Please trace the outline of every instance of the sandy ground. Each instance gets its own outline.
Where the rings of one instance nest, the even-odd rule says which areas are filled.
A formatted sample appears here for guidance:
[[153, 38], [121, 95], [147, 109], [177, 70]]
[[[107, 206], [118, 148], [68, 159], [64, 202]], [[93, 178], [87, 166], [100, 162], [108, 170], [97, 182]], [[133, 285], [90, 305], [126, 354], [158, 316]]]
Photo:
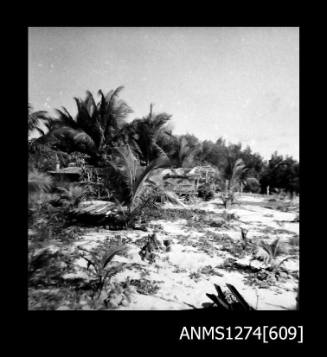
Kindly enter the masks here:
[[[285, 276], [273, 285], [263, 288], [247, 282], [248, 272], [241, 270], [226, 270], [223, 265], [227, 258], [234, 257], [227, 251], [221, 250], [221, 243], [216, 241], [216, 234], [223, 234], [236, 242], [241, 240], [240, 227], [248, 229], [248, 236], [253, 242], [263, 239], [269, 242], [278, 237], [287, 246], [289, 239], [299, 235], [299, 223], [290, 222], [295, 218], [296, 213], [283, 212], [262, 207], [264, 196], [243, 195], [238, 197], [238, 203], [227, 211], [236, 215], [237, 219], [232, 221], [230, 227], [224, 228], [205, 226], [200, 229], [190, 227], [186, 219], [164, 220], [154, 220], [150, 222], [148, 232], [138, 231], [110, 231], [102, 229], [93, 232], [88, 229], [87, 233], [74, 243], [73, 249], [80, 246], [90, 250], [106, 238], [120, 235], [128, 238], [128, 252], [126, 256], [115, 256], [113, 262], [126, 262], [126, 268], [112, 278], [112, 282], [123, 282], [127, 279], [142, 280], [147, 280], [156, 287], [155, 292], [148, 294], [140, 293], [135, 289], [128, 304], [116, 308], [123, 310], [170, 310], [189, 309], [193, 307], [201, 308], [203, 303], [210, 302], [205, 293], [215, 293], [214, 284], [218, 284], [224, 289], [226, 282], [234, 285], [251, 306], [260, 310], [278, 310], [291, 309], [295, 307], [298, 283], [298, 279], [293, 274]], [[148, 236], [156, 228], [158, 240], [171, 239], [171, 252], [160, 250], [154, 263], [142, 260], [139, 254], [140, 248], [139, 240]], [[208, 202], [200, 201], [193, 205], [189, 205], [185, 209], [199, 209], [204, 210], [213, 217], [219, 217], [224, 210], [218, 197]], [[284, 267], [293, 272], [299, 272], [299, 261], [297, 256], [285, 262]], [[79, 268], [87, 266], [84, 259], [75, 259], [76, 275], [82, 277], [86, 274]], [[239, 263], [248, 264], [251, 257], [247, 256], [238, 259]], [[167, 203], [166, 208], [175, 207]], [[261, 265], [257, 260], [254, 264]]]

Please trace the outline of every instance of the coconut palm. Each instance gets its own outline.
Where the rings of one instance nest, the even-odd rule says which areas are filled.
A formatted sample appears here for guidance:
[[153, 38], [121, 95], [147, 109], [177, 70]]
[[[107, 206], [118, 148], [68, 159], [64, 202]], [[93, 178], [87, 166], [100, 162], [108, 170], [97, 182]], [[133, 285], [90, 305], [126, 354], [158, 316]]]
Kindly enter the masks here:
[[146, 182], [151, 186], [153, 186], [153, 182], [147, 180], [154, 169], [162, 167], [167, 167], [169, 164], [169, 160], [165, 157], [160, 157], [152, 161], [148, 166], [144, 167], [140, 166], [139, 162], [132, 152], [131, 148], [128, 146], [121, 148], [116, 148], [116, 152], [118, 155], [116, 162], [111, 162], [110, 164], [125, 184], [126, 188], [122, 201], [125, 204], [132, 209], [134, 209], [145, 190]]
[[104, 152], [108, 146], [113, 146], [113, 141], [127, 116], [132, 110], [123, 100], [119, 99], [119, 94], [124, 87], [120, 86], [114, 90], [109, 91], [105, 96], [101, 90], [97, 91], [101, 99], [96, 103], [92, 93], [88, 90], [84, 100], [79, 98], [74, 97], [77, 107], [77, 114], [74, 119], [65, 107], [56, 110], [58, 117], [52, 120], [47, 126], [49, 131], [46, 137], [41, 140], [59, 149], [67, 152], [78, 151], [94, 156], [99, 155]]
[[28, 132], [29, 134], [36, 130], [42, 135], [44, 135], [44, 131], [40, 128], [40, 125], [43, 120], [44, 124], [46, 124], [50, 119], [48, 115], [47, 111], [33, 111], [33, 107], [29, 102], [28, 105]]
[[224, 170], [222, 174], [223, 181], [221, 185], [221, 188], [223, 191], [221, 198], [226, 209], [232, 202], [233, 204], [234, 198], [234, 194], [237, 189], [242, 181], [246, 171], [247, 170], [242, 159], [238, 159], [235, 161], [231, 156], [227, 156], [226, 163]]
[[168, 154], [172, 161], [175, 167], [180, 167], [186, 167], [185, 168], [194, 166], [194, 158], [201, 150], [201, 144], [198, 144], [192, 147], [188, 142], [188, 141], [183, 135], [178, 137], [173, 137], [174, 142], [172, 146], [172, 150]]
[[145, 165], [149, 165], [151, 161], [160, 157], [167, 156], [163, 149], [157, 143], [158, 136], [162, 134], [165, 130], [165, 126], [172, 116], [165, 113], [153, 114], [153, 104], [151, 104], [149, 115], [141, 119], [135, 119], [129, 124], [125, 126], [121, 132], [121, 136], [123, 136], [126, 144], [127, 142], [134, 152]]
[[110, 162], [108, 168], [109, 183], [120, 190], [115, 192], [115, 197], [118, 202], [127, 207], [128, 213], [128, 220], [132, 220], [136, 215], [140, 213], [145, 206], [153, 202], [154, 199], [155, 185], [152, 181], [148, 179], [153, 170], [161, 167], [165, 167], [169, 166], [169, 160], [165, 157], [160, 157], [150, 162], [149, 166], [142, 167], [128, 144], [124, 147], [114, 149], [117, 154], [115, 161]]
[[228, 160], [228, 164], [225, 171], [225, 177], [228, 181], [228, 189], [233, 192], [236, 190], [241, 181], [246, 169], [245, 165], [242, 159], [238, 159], [233, 163], [232, 161]]

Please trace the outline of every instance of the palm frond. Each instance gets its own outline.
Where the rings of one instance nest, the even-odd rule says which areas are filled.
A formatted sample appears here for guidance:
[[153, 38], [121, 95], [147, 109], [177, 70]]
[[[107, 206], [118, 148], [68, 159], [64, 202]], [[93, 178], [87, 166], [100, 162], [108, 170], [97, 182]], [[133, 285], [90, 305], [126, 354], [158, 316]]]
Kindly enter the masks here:
[[87, 95], [85, 101], [84, 100], [86, 108], [91, 118], [94, 115], [97, 109], [97, 106], [92, 93], [88, 90], [86, 91]]
[[28, 121], [28, 131], [30, 132], [36, 129], [36, 130], [40, 128], [39, 127], [41, 121], [46, 123], [46, 122], [50, 120], [50, 118], [47, 111], [40, 111], [32, 112], [32, 108], [33, 107], [29, 106]]
[[55, 109], [55, 110], [59, 116], [57, 119], [54, 119], [54, 122], [62, 126], [66, 126], [74, 129], [78, 129], [78, 125], [74, 119], [72, 117], [65, 107], [62, 107], [62, 109]]
[[125, 148], [116, 148], [116, 152], [117, 152], [120, 158], [120, 161], [117, 166], [120, 170], [124, 179], [125, 183], [129, 189], [130, 191], [130, 200], [132, 200], [132, 198], [135, 192], [135, 184], [137, 172], [138, 164], [138, 162], [129, 146], [127, 144]]
[[283, 258], [278, 262], [277, 267], [278, 268], [286, 261], [293, 258], [297, 258], [297, 256], [295, 255], [290, 255], [288, 256], [287, 256]]
[[170, 163], [169, 159], [165, 157], [160, 157], [157, 159], [152, 161], [137, 178], [135, 182], [133, 199], [132, 200], [132, 205], [136, 203], [134, 202], [140, 197], [142, 190], [142, 185], [148, 177], [153, 170], [159, 168], [163, 167], [167, 167]]
[[276, 238], [270, 245], [272, 255], [274, 258], [278, 256], [278, 254], [281, 250], [280, 249], [280, 239], [278, 238]]
[[87, 95], [84, 101], [78, 98], [74, 98], [76, 102], [78, 108], [78, 112], [76, 117], [76, 121], [79, 127], [92, 138], [97, 148], [100, 148], [103, 142], [103, 131], [100, 124], [99, 119], [99, 115], [96, 103], [92, 94], [90, 91], [87, 91]]
[[247, 303], [243, 297], [233, 285], [226, 283], [226, 285], [238, 302], [242, 308], [244, 310], [249, 311], [247, 310], [252, 310], [252, 307]]
[[115, 247], [111, 249], [107, 252], [103, 258], [102, 265], [103, 270], [114, 257], [116, 255], [120, 253], [121, 253], [127, 249], [127, 247], [122, 245], [122, 246]]
[[44, 131], [38, 127], [35, 128], [42, 136], [45, 135]]

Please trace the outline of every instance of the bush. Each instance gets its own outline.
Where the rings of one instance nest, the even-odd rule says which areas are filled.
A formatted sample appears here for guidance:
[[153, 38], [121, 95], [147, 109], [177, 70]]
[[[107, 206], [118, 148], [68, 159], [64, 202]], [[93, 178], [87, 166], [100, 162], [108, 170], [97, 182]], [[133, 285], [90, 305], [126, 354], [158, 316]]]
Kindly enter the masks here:
[[64, 152], [55, 150], [45, 145], [33, 143], [30, 143], [29, 146], [28, 157], [28, 161], [29, 169], [36, 169], [40, 171], [45, 172], [56, 169], [56, 165], [59, 161], [61, 167], [67, 166], [70, 160], [70, 155]]
[[206, 184], [199, 186], [198, 191], [198, 197], [203, 198], [206, 202], [214, 197], [214, 192], [211, 188], [209, 184]]
[[244, 192], [258, 193], [260, 190], [260, 183], [257, 179], [253, 177], [250, 177], [246, 179], [246, 182], [244, 188]]

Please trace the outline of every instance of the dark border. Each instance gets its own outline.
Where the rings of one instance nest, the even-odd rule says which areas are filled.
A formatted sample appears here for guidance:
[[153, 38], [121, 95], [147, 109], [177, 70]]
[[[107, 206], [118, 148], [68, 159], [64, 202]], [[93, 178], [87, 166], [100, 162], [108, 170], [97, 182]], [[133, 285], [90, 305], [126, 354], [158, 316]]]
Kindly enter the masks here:
[[[310, 208], [304, 188], [307, 183], [304, 173], [307, 162], [303, 146], [305, 129], [303, 129], [304, 97], [303, 82], [304, 74], [304, 39], [306, 31], [302, 25], [300, 31], [300, 141], [301, 181], [301, 193], [300, 210], [301, 214], [300, 235], [301, 248], [300, 253], [300, 291], [300, 311], [260, 311], [249, 313], [215, 313], [204, 311], [109, 311], [81, 312], [77, 311], [55, 312], [27, 311], [27, 273], [26, 266], [22, 267], [24, 272], [15, 301], [15, 308], [23, 312], [25, 320], [38, 341], [49, 342], [54, 337], [51, 333], [63, 339], [78, 338], [78, 344], [83, 344], [83, 338], [90, 341], [93, 337], [100, 342], [105, 343], [108, 339], [112, 342], [134, 341], [140, 345], [145, 345], [149, 340], [159, 343], [158, 347], [168, 342], [182, 344], [178, 340], [182, 326], [196, 326], [200, 325], [211, 326], [223, 325], [227, 326], [240, 325], [304, 325], [308, 327], [305, 323], [305, 314], [308, 310], [309, 304], [305, 295], [307, 294], [305, 285], [309, 256], [310, 247], [307, 240], [310, 228], [303, 222]], [[27, 206], [27, 166], [26, 161], [21, 164], [22, 173], [18, 173], [21, 187], [17, 190], [20, 208], [24, 207], [23, 200]], [[27, 227], [27, 217], [26, 212], [22, 208], [21, 219], [18, 224], [17, 217], [9, 223], [23, 231], [17, 237], [26, 237]], [[24, 26], [21, 34], [22, 40], [20, 56], [18, 60], [22, 69], [21, 61], [27, 57], [28, 48], [27, 33], [27, 26]], [[24, 248], [20, 249], [19, 260], [25, 264], [27, 260], [27, 244], [20, 238], [18, 244], [23, 244]], [[152, 20], [148, 21], [147, 26], [175, 26], [168, 20], [163, 22]], [[22, 99], [22, 109], [19, 116], [27, 115], [26, 104], [28, 97], [28, 82], [26, 82], [26, 97]], [[15, 140], [26, 143], [27, 128], [25, 125], [24, 130], [19, 130]], [[16, 154], [22, 159], [27, 148], [23, 144]], [[299, 21], [289, 21], [282, 26], [299, 26]], [[43, 26], [44, 20], [37, 23], [32, 21], [28, 26]], [[20, 75], [28, 81], [27, 66]], [[276, 21], [269, 24], [265, 23], [264, 26], [281, 26]], [[192, 21], [184, 20], [183, 26], [193, 25]], [[117, 26], [114, 20], [109, 26]], [[227, 26], [222, 21], [218, 26]], [[134, 26], [133, 20], [127, 26]], [[210, 26], [210, 18], [207, 24], [202, 26]], [[196, 343], [206, 344], [205, 340]], [[240, 23], [231, 25], [245, 26]], [[264, 25], [257, 22], [256, 26]], [[56, 26], [60, 25], [59, 19]], [[123, 26], [120, 22], [119, 26]]]

